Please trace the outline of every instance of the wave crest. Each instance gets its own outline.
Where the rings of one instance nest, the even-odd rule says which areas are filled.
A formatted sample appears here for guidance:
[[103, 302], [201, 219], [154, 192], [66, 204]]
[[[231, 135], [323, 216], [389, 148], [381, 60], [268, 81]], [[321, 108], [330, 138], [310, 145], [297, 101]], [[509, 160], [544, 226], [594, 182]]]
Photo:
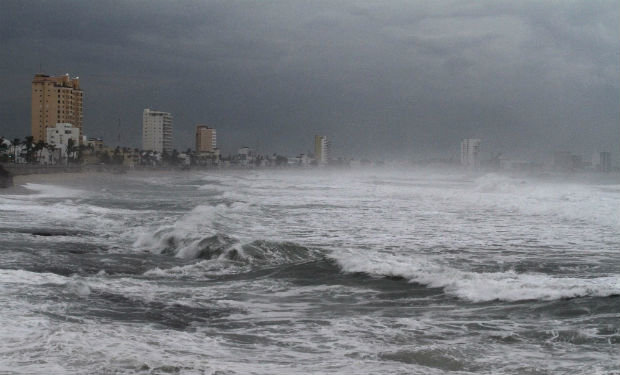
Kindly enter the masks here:
[[338, 264], [344, 272], [357, 272], [382, 277], [388, 276], [405, 278], [409, 281], [431, 287], [442, 288], [447, 294], [473, 302], [482, 302], [498, 300], [507, 301], [536, 300], [551, 300], [591, 296], [596, 297], [604, 297], [620, 295], [620, 277], [615, 276], [588, 278], [556, 277], [544, 274], [526, 273], [519, 274], [513, 271], [501, 272], [475, 272], [463, 271], [447, 266], [441, 265], [429, 260], [422, 259], [414, 260], [403, 257], [381, 254], [372, 257], [345, 252], [332, 255]]
[[195, 259], [228, 261], [251, 265], [273, 265], [299, 263], [311, 260], [320, 254], [319, 252], [291, 242], [281, 242], [261, 240], [257, 240], [247, 243], [243, 243], [237, 239], [227, 235], [219, 233], [214, 235], [208, 235], [197, 238], [193, 237], [177, 237], [173, 231], [161, 230], [154, 234], [151, 243], [155, 244], [151, 251], [161, 254], [169, 255], [187, 259]]

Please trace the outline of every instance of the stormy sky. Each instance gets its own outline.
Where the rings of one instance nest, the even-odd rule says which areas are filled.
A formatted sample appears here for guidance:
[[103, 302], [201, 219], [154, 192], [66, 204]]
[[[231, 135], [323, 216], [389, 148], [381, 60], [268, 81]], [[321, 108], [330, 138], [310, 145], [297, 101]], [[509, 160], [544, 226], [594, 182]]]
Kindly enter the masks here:
[[207, 124], [218, 129], [218, 142], [225, 154], [245, 145], [270, 153], [295, 154], [311, 150], [314, 134], [329, 135], [335, 156], [408, 159], [457, 156], [461, 138], [481, 138], [483, 151], [525, 159], [544, 158], [556, 150], [571, 150], [589, 157], [597, 149], [620, 153], [620, 2], [616, 1], [233, 1], [1, 1], [0, 5], [0, 74], [4, 83], [0, 95], [0, 135], [11, 138], [30, 135], [30, 82], [41, 65], [45, 73], [79, 75], [84, 94], [84, 132], [116, 146], [120, 127], [121, 145], [140, 147], [142, 110], [147, 107], [174, 113], [174, 147], [183, 150], [194, 145], [195, 124]]

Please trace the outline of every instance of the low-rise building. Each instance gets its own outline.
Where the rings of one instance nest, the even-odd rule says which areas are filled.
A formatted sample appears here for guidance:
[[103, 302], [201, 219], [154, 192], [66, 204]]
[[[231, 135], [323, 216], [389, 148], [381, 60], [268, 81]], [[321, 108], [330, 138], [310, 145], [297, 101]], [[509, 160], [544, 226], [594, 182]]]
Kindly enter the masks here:
[[254, 165], [255, 153], [253, 149], [246, 146], [245, 146], [238, 149], [237, 158], [239, 165], [245, 166]]
[[88, 138], [86, 142], [87, 147], [92, 150], [96, 152], [101, 151], [103, 150], [105, 146], [103, 140], [100, 138]]
[[55, 148], [60, 150], [60, 157], [63, 158], [72, 157], [74, 152], [76, 152], [79, 146], [80, 134], [80, 129], [69, 123], [57, 123], [54, 127], [50, 127], [46, 129], [47, 134], [46, 141], [49, 145], [53, 145]]

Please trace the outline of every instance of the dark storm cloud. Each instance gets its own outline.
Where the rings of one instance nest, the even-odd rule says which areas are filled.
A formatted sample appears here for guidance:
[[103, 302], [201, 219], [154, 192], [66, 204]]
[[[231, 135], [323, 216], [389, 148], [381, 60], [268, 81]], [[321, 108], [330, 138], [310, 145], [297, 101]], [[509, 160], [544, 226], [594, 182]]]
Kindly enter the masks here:
[[141, 111], [146, 107], [174, 112], [176, 147], [191, 147], [194, 124], [208, 123], [218, 128], [218, 140], [226, 152], [242, 145], [259, 146], [262, 150], [290, 153], [308, 151], [315, 133], [331, 135], [337, 155], [389, 156], [450, 155], [456, 152], [461, 137], [481, 137], [486, 151], [514, 153], [569, 149], [586, 153], [603, 149], [617, 151], [620, 138], [619, 6], [617, 2], [477, 2], [455, 1], [425, 2], [389, 2], [219, 1], [212, 2], [106, 1], [1, 2], [0, 37], [3, 47], [0, 72], [14, 92], [4, 90], [0, 95], [0, 135], [25, 136], [29, 125], [29, 81], [41, 62], [48, 73], [79, 75], [86, 93], [85, 126], [87, 133], [116, 143], [117, 122], [120, 117], [122, 143], [139, 146]]

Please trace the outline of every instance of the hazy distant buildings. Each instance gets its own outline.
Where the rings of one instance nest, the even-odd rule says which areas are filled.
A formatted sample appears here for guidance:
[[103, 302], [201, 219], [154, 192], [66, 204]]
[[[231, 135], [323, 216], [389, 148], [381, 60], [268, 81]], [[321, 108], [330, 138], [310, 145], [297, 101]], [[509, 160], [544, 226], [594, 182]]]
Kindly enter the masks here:
[[72, 150], [68, 150], [69, 140], [73, 140], [73, 145], [77, 151], [79, 143], [80, 135], [80, 129], [69, 123], [57, 123], [55, 127], [48, 127], [46, 130], [46, 137], [45, 141], [49, 144], [54, 146], [56, 149], [60, 150], [60, 156], [64, 158], [68, 156], [68, 151], [74, 151]]
[[210, 153], [214, 152], [217, 147], [216, 138], [216, 129], [203, 125], [198, 125], [196, 128], [196, 152], [201, 153]]
[[592, 161], [592, 165], [597, 171], [607, 173], [611, 171], [611, 152], [598, 152], [593, 155]]
[[565, 170], [565, 171], [573, 169], [573, 163], [572, 154], [567, 151], [555, 151], [553, 157], [553, 168], [557, 170]]
[[553, 168], [558, 171], [574, 171], [583, 169], [585, 165], [582, 156], [573, 154], [568, 151], [558, 151], [554, 152], [553, 161]]
[[476, 169], [480, 167], [480, 149], [481, 139], [464, 139], [461, 143], [461, 164], [465, 167], [471, 169]]
[[250, 148], [246, 146], [239, 148], [237, 153], [237, 157], [236, 157], [239, 165], [246, 166], [253, 165], [255, 161], [256, 155], [255, 151], [251, 148]]
[[327, 165], [329, 158], [329, 144], [328, 140], [326, 136], [315, 135], [314, 142], [314, 154], [316, 162], [320, 165]]
[[161, 153], [165, 152], [171, 155], [172, 149], [172, 122], [173, 118], [170, 113], [166, 112], [155, 111], [147, 108], [143, 110], [142, 148], [143, 150], [154, 151]]
[[71, 124], [74, 127], [79, 129], [80, 136], [82, 135], [83, 115], [83, 93], [79, 85], [79, 78], [70, 78], [69, 74], [54, 77], [43, 74], [36, 74], [32, 82], [31, 121], [31, 132], [35, 142], [41, 141], [45, 141], [47, 136], [46, 129], [49, 127], [55, 127], [57, 123]]

